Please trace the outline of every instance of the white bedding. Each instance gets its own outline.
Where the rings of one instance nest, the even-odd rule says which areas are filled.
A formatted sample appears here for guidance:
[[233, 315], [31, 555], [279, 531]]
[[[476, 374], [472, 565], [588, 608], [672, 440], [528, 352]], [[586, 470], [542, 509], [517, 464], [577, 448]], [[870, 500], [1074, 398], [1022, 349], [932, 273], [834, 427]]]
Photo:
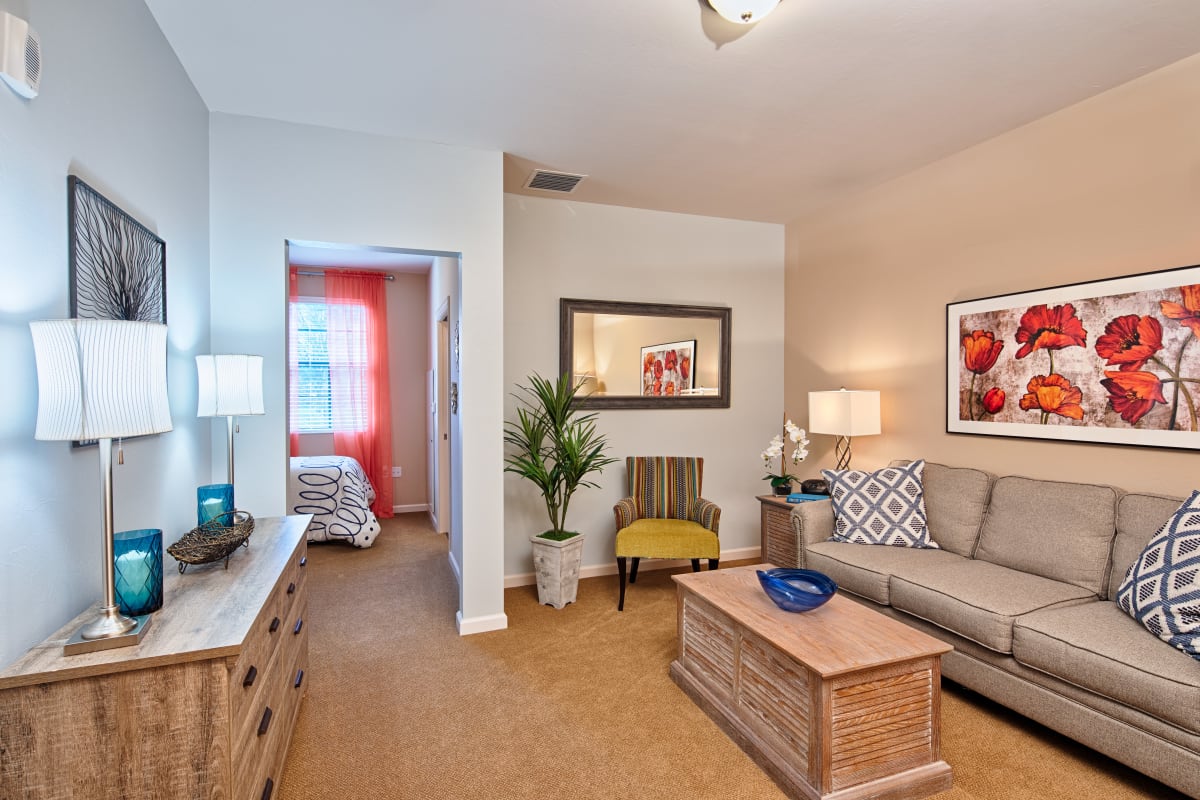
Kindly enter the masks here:
[[289, 513], [314, 515], [307, 534], [308, 541], [344, 541], [361, 548], [370, 547], [381, 529], [380, 523], [369, 507], [375, 498], [375, 491], [359, 462], [352, 458], [340, 456], [291, 457], [288, 487], [288, 503]]

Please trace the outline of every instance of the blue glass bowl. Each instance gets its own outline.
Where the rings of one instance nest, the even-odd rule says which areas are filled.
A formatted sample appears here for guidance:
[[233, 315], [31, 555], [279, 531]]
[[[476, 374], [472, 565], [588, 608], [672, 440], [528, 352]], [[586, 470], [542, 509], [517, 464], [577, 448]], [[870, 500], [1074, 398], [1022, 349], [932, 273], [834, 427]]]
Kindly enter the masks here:
[[766, 571], [758, 570], [757, 575], [765, 593], [781, 609], [791, 612], [804, 612], [813, 610], [827, 602], [837, 592], [837, 584], [826, 575], [812, 570], [777, 568]]

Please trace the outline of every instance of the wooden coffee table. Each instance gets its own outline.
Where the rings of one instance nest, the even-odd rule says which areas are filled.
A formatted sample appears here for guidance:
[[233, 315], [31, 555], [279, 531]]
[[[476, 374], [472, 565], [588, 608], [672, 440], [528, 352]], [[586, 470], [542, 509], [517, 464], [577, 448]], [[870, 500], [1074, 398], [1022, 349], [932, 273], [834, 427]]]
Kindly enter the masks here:
[[940, 657], [952, 647], [839, 595], [817, 610], [799, 614], [782, 611], [761, 591], [755, 571], [771, 564], [673, 576], [678, 588], [678, 657], [669, 670], [674, 681], [792, 797], [827, 800], [904, 799], [925, 797], [952, 788], [951, 769], [940, 754]]

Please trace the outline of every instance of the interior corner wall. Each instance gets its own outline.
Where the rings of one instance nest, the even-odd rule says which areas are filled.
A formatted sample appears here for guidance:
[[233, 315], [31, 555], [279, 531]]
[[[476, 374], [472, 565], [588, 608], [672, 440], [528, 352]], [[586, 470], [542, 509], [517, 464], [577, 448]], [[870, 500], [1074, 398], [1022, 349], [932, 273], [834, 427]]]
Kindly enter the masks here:
[[385, 282], [388, 311], [389, 377], [393, 433], [393, 466], [401, 468], [402, 476], [393, 479], [393, 504], [398, 507], [426, 505], [427, 406], [426, 401], [426, 377], [430, 330], [428, 303], [428, 274], [394, 273], [394, 280]]
[[[935, 163], [813, 217], [789, 224], [787, 231], [787, 403], [807, 419], [807, 391], [843, 386], [881, 390], [883, 434], [854, 440], [854, 466], [877, 467], [896, 457], [925, 458], [955, 465], [973, 465], [996, 473], [1112, 484], [1122, 488], [1184, 495], [1197, 486], [1193, 452], [945, 433], [945, 305], [950, 302], [1196, 264], [1200, 256], [1200, 56], [1194, 56]], [[831, 466], [832, 437], [814, 436], [813, 451], [818, 461]], [[1094, 346], [1096, 332], [1089, 332], [1088, 347]]]
[[0, 9], [28, 20], [42, 39], [44, 73], [39, 97], [26, 101], [0, 84], [0, 342], [9, 387], [0, 416], [0, 507], [5, 508], [6, 530], [0, 537], [0, 605], [9, 610], [0, 629], [0, 668], [7, 664], [101, 598], [101, 491], [96, 447], [74, 449], [66, 442], [34, 441], [38, 382], [28, 321], [69, 316], [67, 174], [75, 174], [166, 241], [169, 400], [174, 424], [172, 432], [125, 442], [125, 465], [114, 467], [114, 513], [116, 529], [161, 528], [167, 545], [194, 526], [195, 486], [206, 483], [210, 470], [209, 420], [197, 420], [195, 354], [208, 352], [208, 112], [142, 0], [31, 2], [0, 1]]
[[[511, 393], [532, 372], [554, 377], [558, 370], [559, 301], [562, 297], [731, 307], [732, 402], [728, 409], [649, 410], [601, 410], [597, 428], [608, 437], [610, 455], [619, 458], [598, 477], [599, 488], [581, 488], [570, 503], [567, 525], [586, 534], [583, 567], [615, 565], [612, 506], [626, 493], [626, 455], [693, 455], [705, 458], [703, 495], [722, 507], [720, 537], [723, 551], [757, 549], [760, 541], [760, 508], [755, 496], [766, 491], [759, 453], [782, 428], [784, 226], [514, 195], [505, 196], [505, 317], [511, 321], [505, 342], [504, 384]], [[529, 537], [547, 529], [549, 522], [536, 487], [515, 475], [505, 475], [505, 575], [526, 576], [533, 570]], [[504, 418], [515, 419], [515, 400], [507, 396]]]
[[286, 495], [286, 278], [285, 239], [462, 254], [461, 308], [462, 368], [459, 413], [451, 420], [464, 453], [454, 460], [454, 484], [462, 486], [462, 463], [471, 463], [471, 504], [453, 497], [453, 523], [464, 543], [460, 592], [460, 631], [504, 627], [502, 566], [503, 546], [495, 521], [503, 516], [502, 453], [503, 253], [502, 154], [226, 114], [213, 114], [210, 119], [212, 298], [213, 347], [263, 354], [266, 416], [243, 419], [238, 450], [238, 494], [248, 510], [261, 515], [284, 514]]

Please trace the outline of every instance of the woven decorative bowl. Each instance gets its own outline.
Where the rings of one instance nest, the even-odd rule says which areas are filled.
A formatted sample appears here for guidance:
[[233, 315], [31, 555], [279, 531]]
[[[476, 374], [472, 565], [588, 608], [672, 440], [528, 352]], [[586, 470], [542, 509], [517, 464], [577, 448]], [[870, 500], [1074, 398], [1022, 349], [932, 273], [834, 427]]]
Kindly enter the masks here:
[[254, 526], [254, 518], [249, 512], [241, 511], [224, 512], [206, 523], [193, 529], [168, 548], [167, 552], [179, 562], [177, 566], [180, 573], [184, 573], [189, 565], [212, 563], [224, 559], [227, 570], [229, 556], [239, 547], [248, 545]]
[[793, 612], [807, 612], [819, 607], [828, 601], [837, 591], [837, 584], [825, 574], [811, 570], [779, 568], [766, 571], [758, 570], [757, 575], [764, 591], [771, 600], [783, 610]]

